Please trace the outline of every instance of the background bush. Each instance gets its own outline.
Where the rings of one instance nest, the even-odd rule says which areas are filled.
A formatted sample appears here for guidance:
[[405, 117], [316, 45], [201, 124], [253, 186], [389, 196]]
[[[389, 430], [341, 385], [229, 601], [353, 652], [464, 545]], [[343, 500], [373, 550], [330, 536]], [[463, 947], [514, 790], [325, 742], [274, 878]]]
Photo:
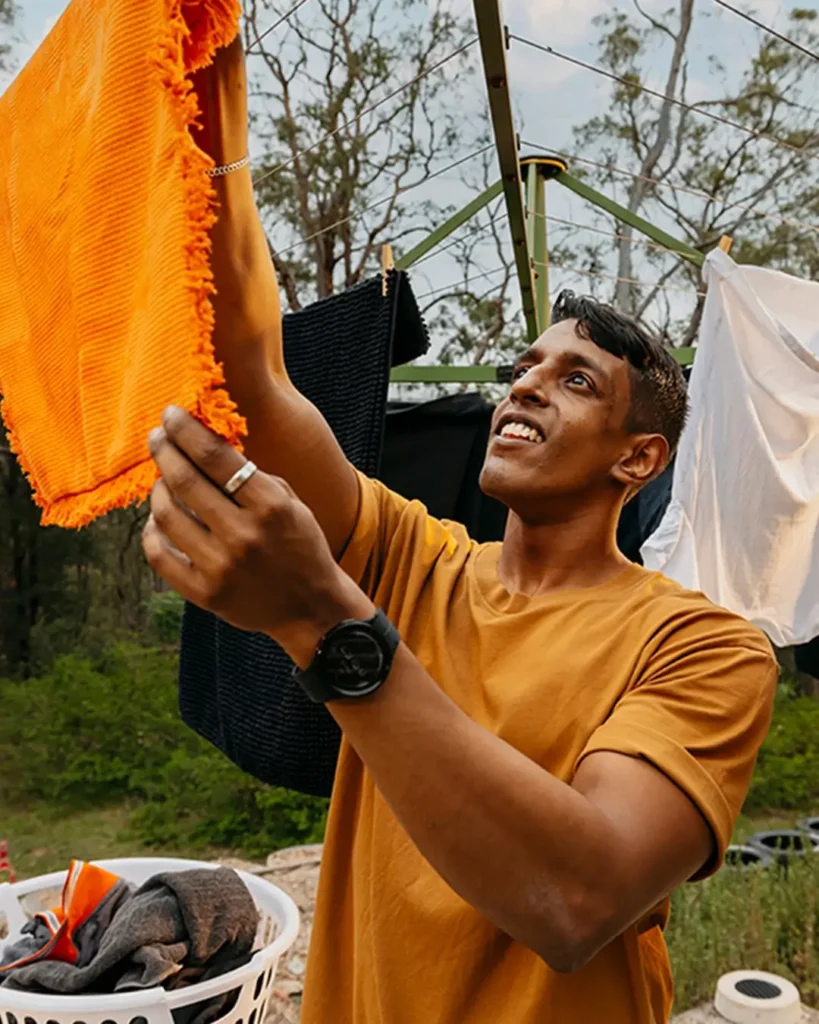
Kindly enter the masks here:
[[761, 750], [755, 774], [745, 806], [746, 813], [769, 809], [786, 810], [819, 807], [819, 701], [809, 697], [795, 697], [788, 685], [782, 685], [779, 692], [772, 727]]
[[729, 971], [750, 968], [769, 971], [789, 979], [799, 988], [804, 1002], [812, 1006], [819, 1005], [819, 956], [815, 939], [819, 931], [819, 857], [814, 855], [792, 865], [786, 874], [779, 868], [744, 871], [725, 869], [704, 882], [684, 886], [673, 895], [671, 920], [666, 934], [675, 980], [675, 1007], [680, 1011], [712, 1000], [718, 978]]
[[4, 780], [2, 800], [12, 808], [43, 801], [69, 809], [127, 801], [134, 805], [132, 822], [146, 844], [217, 845], [236, 848], [250, 855], [262, 855], [282, 846], [321, 840], [327, 802], [263, 785], [245, 774], [182, 723], [177, 706], [177, 657], [167, 651], [120, 644], [95, 659], [72, 654], [57, 659], [49, 672], [25, 681], [0, 680], [0, 777]]

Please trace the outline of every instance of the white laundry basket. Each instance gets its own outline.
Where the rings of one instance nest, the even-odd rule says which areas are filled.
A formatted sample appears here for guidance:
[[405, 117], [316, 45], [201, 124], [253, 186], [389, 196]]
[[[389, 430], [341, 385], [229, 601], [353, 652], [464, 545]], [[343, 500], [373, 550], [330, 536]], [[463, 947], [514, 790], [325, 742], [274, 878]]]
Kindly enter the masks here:
[[[254, 956], [245, 966], [208, 981], [174, 991], [159, 988], [119, 994], [58, 996], [37, 994], [0, 988], [0, 1024], [168, 1024], [174, 1024], [173, 1011], [191, 1007], [225, 993], [240, 990], [235, 1005], [218, 1020], [227, 1024], [264, 1024], [279, 959], [294, 944], [299, 928], [299, 914], [296, 905], [281, 889], [261, 879], [239, 871], [260, 912], [260, 926]], [[7, 917], [8, 935], [5, 942], [14, 942], [27, 919], [20, 903], [21, 898], [41, 890], [62, 888], [66, 871], [13, 884], [0, 885], [0, 915]], [[95, 862], [101, 867], [139, 886], [158, 873], [217, 867], [203, 862], [160, 858], [135, 858]], [[0, 955], [5, 943], [0, 940]]]

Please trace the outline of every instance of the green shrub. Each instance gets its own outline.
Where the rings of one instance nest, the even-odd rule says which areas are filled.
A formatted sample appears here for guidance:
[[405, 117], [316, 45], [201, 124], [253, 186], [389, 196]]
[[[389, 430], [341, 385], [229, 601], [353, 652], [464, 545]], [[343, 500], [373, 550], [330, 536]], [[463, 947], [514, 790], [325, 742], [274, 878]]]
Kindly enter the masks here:
[[40, 801], [70, 809], [127, 801], [137, 805], [132, 821], [145, 843], [172, 845], [176, 841], [233, 847], [258, 856], [278, 847], [321, 840], [327, 802], [265, 786], [245, 774], [182, 723], [177, 706], [177, 658], [165, 651], [119, 645], [96, 659], [73, 655], [60, 658], [46, 675], [24, 682], [0, 681], [0, 777], [4, 780], [2, 800], [13, 807]]
[[780, 869], [742, 871], [724, 868], [716, 876], [701, 883], [684, 886], [674, 894], [667, 939], [675, 982], [675, 1012], [712, 1000], [716, 983], [720, 976], [734, 970], [751, 968], [770, 971], [788, 978], [800, 989], [803, 1001], [812, 1006], [819, 1005], [819, 953], [816, 946], [816, 936], [819, 932], [819, 857], [810, 857], [791, 866], [786, 874]]
[[159, 772], [142, 781], [149, 800], [134, 813], [134, 822], [146, 843], [166, 845], [181, 841], [188, 845], [216, 846], [241, 849], [249, 857], [262, 857], [271, 851], [285, 846], [322, 841], [328, 802], [278, 788], [268, 787], [242, 772], [214, 750], [207, 749], [195, 755], [182, 751], [176, 751]]
[[158, 644], [174, 646], [178, 640], [182, 622], [184, 603], [182, 599], [176, 592], [170, 591], [152, 596], [148, 606], [150, 631]]
[[141, 795], [137, 779], [161, 766], [174, 750], [199, 743], [179, 719], [176, 694], [176, 659], [158, 651], [135, 647], [117, 646], [96, 660], [75, 655], [60, 657], [46, 675], [23, 682], [0, 681], [0, 771], [9, 784], [4, 797], [84, 804]]
[[819, 701], [808, 697], [793, 697], [786, 688], [782, 688], [776, 704], [772, 726], [760, 753], [756, 770], [744, 809], [753, 813], [762, 810], [803, 810], [815, 807], [819, 810]]

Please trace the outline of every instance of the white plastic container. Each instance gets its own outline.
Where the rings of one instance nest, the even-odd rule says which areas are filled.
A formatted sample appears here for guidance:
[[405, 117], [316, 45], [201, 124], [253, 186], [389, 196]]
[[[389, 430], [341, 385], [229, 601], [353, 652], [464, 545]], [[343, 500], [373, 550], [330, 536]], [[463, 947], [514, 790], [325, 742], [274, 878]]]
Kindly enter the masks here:
[[795, 986], [784, 978], [766, 972], [745, 970], [733, 972], [720, 978], [717, 987], [714, 1005], [718, 1013], [733, 1024], [799, 1024], [802, 1018], [800, 995]]
[[[172, 1011], [193, 1006], [222, 994], [239, 990], [237, 1001], [230, 1011], [218, 1019], [226, 1024], [264, 1024], [280, 957], [293, 945], [299, 931], [299, 912], [293, 901], [280, 888], [239, 870], [260, 912], [260, 926], [257, 938], [257, 951], [245, 966], [214, 979], [174, 991], [157, 988], [136, 992], [105, 995], [45, 995], [0, 988], [0, 1024], [54, 1024], [173, 1024]], [[61, 888], [67, 872], [60, 872], [12, 884], [0, 884], [0, 915], [7, 917], [8, 937], [0, 943], [0, 954], [5, 943], [14, 942], [27, 919], [20, 904], [21, 898], [41, 890]], [[159, 873], [205, 868], [214, 869], [217, 865], [194, 861], [159, 858], [135, 858], [99, 861], [99, 866], [138, 886]]]

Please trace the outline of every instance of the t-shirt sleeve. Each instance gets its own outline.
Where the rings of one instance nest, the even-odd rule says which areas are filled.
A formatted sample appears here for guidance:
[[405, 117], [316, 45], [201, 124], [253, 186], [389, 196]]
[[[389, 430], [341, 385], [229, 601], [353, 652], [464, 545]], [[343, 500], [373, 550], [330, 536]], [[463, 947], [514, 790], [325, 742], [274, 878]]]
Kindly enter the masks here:
[[707, 821], [715, 839], [715, 853], [694, 877], [698, 880], [714, 873], [721, 865], [749, 787], [759, 749], [769, 729], [779, 670], [771, 648], [762, 634], [728, 613], [714, 607], [666, 636], [648, 660], [636, 686], [615, 706], [607, 720], [593, 733], [579, 760], [596, 751], [615, 752], [648, 760], [686, 793]]
[[357, 472], [360, 491], [359, 511], [354, 529], [340, 560], [341, 568], [359, 584], [368, 596], [388, 612], [397, 607], [405, 609], [414, 604], [438, 563], [444, 558], [451, 570], [466, 558], [471, 543], [463, 526], [439, 520], [432, 516], [421, 502], [404, 498], [377, 481]]

